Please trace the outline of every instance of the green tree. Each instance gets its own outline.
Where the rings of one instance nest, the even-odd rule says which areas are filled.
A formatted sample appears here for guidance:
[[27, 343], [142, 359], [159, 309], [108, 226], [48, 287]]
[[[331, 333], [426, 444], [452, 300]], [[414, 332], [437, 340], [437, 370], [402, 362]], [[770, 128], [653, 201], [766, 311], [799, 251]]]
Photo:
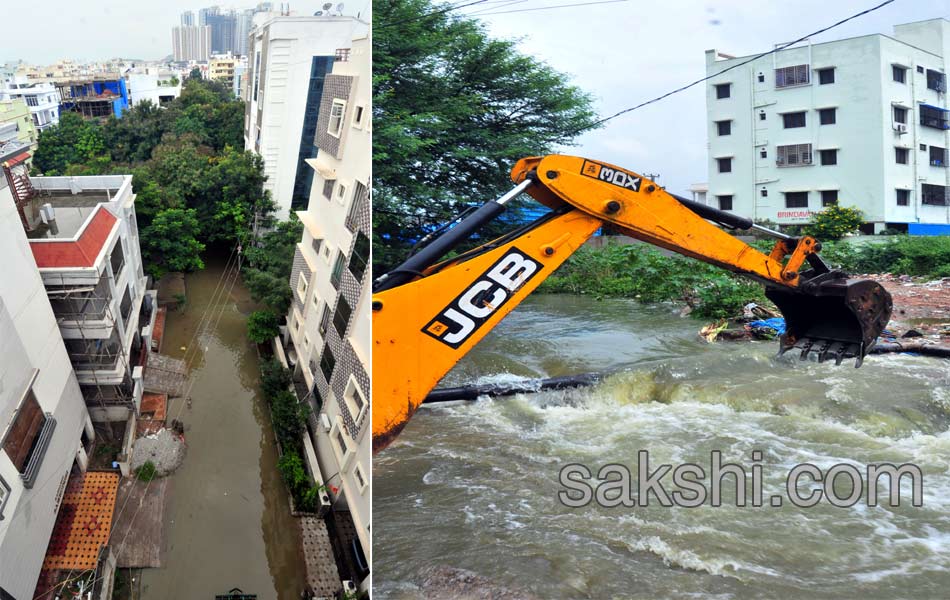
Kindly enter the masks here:
[[276, 337], [279, 333], [280, 317], [269, 310], [252, 312], [247, 321], [248, 335], [249, 339], [256, 343], [264, 343]]
[[244, 270], [244, 280], [253, 298], [278, 314], [286, 314], [292, 300], [292, 292], [289, 282], [295, 248], [302, 236], [302, 224], [293, 215], [290, 221], [277, 223], [274, 228], [262, 237], [258, 245], [249, 247], [246, 252], [249, 266]]
[[97, 123], [85, 120], [77, 114], [68, 112], [61, 115], [59, 123], [41, 132], [37, 149], [33, 158], [33, 168], [44, 175], [60, 175], [65, 173], [69, 165], [77, 165], [108, 157], [101, 129]]
[[863, 213], [855, 207], [846, 207], [835, 204], [814, 215], [813, 221], [805, 229], [806, 233], [821, 241], [825, 240], [829, 241], [838, 240], [846, 235], [855, 231], [864, 223]]
[[576, 135], [595, 126], [591, 96], [570, 84], [569, 78], [534, 58], [518, 53], [515, 41], [491, 39], [478, 21], [440, 10], [444, 6], [427, 0], [382, 0], [374, 4], [375, 19], [373, 57], [374, 116], [373, 149], [374, 177], [374, 263], [380, 268], [392, 267], [414, 241], [433, 228], [454, 218], [463, 207], [484, 202], [510, 187], [508, 172], [518, 158], [548, 153], [560, 146], [570, 144]]
[[157, 279], [167, 272], [190, 271], [204, 268], [204, 264], [199, 255], [206, 248], [198, 239], [200, 232], [200, 225], [194, 209], [169, 208], [157, 213], [150, 225], [142, 231], [141, 238], [144, 252], [149, 258], [149, 272]]

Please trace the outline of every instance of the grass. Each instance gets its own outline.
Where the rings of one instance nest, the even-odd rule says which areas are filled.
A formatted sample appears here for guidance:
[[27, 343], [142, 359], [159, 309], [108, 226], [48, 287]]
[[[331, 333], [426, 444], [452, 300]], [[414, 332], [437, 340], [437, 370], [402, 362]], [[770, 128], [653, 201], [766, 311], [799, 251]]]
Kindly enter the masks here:
[[147, 461], [136, 470], [136, 477], [143, 482], [149, 482], [157, 476], [157, 471], [155, 465], [151, 461]]

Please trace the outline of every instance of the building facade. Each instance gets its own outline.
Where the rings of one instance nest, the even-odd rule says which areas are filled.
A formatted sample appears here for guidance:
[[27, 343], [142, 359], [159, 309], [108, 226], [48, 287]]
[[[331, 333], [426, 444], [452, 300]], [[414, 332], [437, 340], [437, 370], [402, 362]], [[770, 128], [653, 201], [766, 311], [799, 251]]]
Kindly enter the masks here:
[[173, 53], [173, 59], [177, 62], [199, 61], [204, 62], [208, 61], [211, 55], [211, 29], [207, 26], [189, 26], [184, 25], [174, 27], [172, 31]]
[[24, 100], [20, 99], [13, 100], [0, 100], [0, 144], [16, 141], [28, 145], [31, 153], [37, 148], [38, 133], [34, 125], [30, 111]]
[[209, 80], [219, 81], [233, 91], [239, 90], [240, 77], [246, 64], [246, 59], [229, 55], [212, 57], [209, 64], [208, 75]]
[[351, 17], [293, 17], [280, 16], [270, 18], [254, 29], [249, 41], [248, 84], [246, 91], [245, 148], [262, 156], [266, 177], [265, 187], [278, 206], [278, 218], [287, 219], [291, 211], [304, 209], [308, 201], [314, 172], [305, 161], [317, 157], [316, 137], [318, 115], [326, 78], [333, 66], [335, 58], [348, 55], [354, 32], [360, 23]]
[[41, 131], [59, 122], [60, 106], [60, 93], [52, 83], [28, 81], [20, 77], [16, 77], [0, 90], [0, 101], [21, 100], [28, 106], [35, 129]]
[[879, 34], [788, 48], [741, 66], [749, 58], [733, 57], [711, 50], [706, 52], [709, 156], [708, 204], [749, 217], [785, 225], [806, 223], [823, 208], [833, 204], [858, 207], [864, 214], [866, 234], [892, 227], [912, 233], [950, 233], [950, 123], [947, 100], [947, 70], [950, 53], [950, 20], [935, 19], [895, 26], [893, 37]]
[[[370, 554], [371, 477], [370, 384], [369, 373], [371, 346], [370, 200], [371, 150], [371, 42], [369, 36], [354, 40], [350, 54], [334, 63], [332, 72], [326, 75], [319, 105], [314, 144], [320, 149], [315, 159], [305, 161], [313, 173], [307, 209], [297, 213], [304, 225], [303, 237], [296, 249], [291, 279], [295, 299], [289, 313], [287, 332], [288, 355], [296, 357], [294, 377], [307, 392], [303, 397], [312, 404], [309, 432], [319, 466], [311, 468], [327, 476], [327, 482], [339, 489], [332, 496], [334, 509], [347, 509], [355, 526], [360, 547], [354, 563], [367, 565]], [[369, 585], [365, 571], [351, 574], [357, 585]]]
[[4, 275], [0, 280], [0, 447], [0, 557], [0, 598], [32, 599], [70, 472], [85, 470], [95, 433], [53, 311], [44, 291], [44, 284], [31, 252], [15, 199], [16, 188], [22, 185], [11, 176], [11, 163], [20, 165], [27, 148], [20, 144], [8, 144], [0, 148], [0, 245], [4, 258]]

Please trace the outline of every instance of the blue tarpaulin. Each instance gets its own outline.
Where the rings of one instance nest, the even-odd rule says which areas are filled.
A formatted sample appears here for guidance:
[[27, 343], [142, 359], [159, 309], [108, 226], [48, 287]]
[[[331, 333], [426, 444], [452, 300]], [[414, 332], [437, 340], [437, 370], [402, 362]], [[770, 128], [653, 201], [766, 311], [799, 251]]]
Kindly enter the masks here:
[[778, 318], [772, 318], [754, 321], [748, 324], [753, 328], [762, 327], [771, 329], [775, 331], [777, 335], [781, 335], [785, 333], [786, 326], [784, 318], [776, 317]]

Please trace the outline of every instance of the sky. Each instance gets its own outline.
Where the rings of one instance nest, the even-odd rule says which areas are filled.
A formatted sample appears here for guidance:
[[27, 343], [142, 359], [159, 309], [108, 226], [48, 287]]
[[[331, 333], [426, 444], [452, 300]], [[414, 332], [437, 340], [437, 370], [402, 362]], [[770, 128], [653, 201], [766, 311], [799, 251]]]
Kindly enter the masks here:
[[[603, 117], [705, 76], [705, 50], [714, 49], [738, 56], [758, 53], [821, 28], [878, 3], [879, 0], [799, 0], [790, 3], [771, 0], [667, 0], [662, 2], [635, 0], [617, 3], [488, 16], [484, 13], [508, 0], [491, 0], [462, 10], [458, 13], [479, 13], [493, 36], [520, 39], [520, 49], [571, 75], [575, 83], [596, 97], [596, 109]], [[81, 61], [116, 57], [158, 59], [171, 53], [171, 28], [179, 22], [179, 13], [213, 4], [186, 0], [137, 1], [119, 0], [40, 0], [34, 4], [40, 16], [27, 16], [30, 27], [6, 27], [0, 42], [0, 61], [22, 59], [35, 64], [46, 64], [65, 57]], [[602, 129], [579, 137], [579, 145], [563, 151], [600, 159], [643, 173], [659, 174], [658, 182], [674, 193], [685, 193], [690, 183], [706, 181], [706, 134], [704, 85], [699, 86], [610, 122]], [[873, 33], [891, 34], [894, 24], [950, 15], [948, 0], [900, 0], [812, 39], [817, 42]], [[524, 0], [496, 10], [508, 10], [584, 2], [592, 0]], [[291, 9], [300, 14], [311, 14], [327, 0], [291, 2]], [[366, 13], [370, 0], [344, 0], [346, 14]], [[258, 2], [249, 0], [244, 4], [223, 4], [225, 8], [245, 8]]]
[[[603, 118], [705, 76], [705, 50], [713, 49], [736, 56], [757, 54], [810, 33], [877, 4], [882, 0], [797, 0], [793, 2], [734, 0], [715, 1], [669, 0], [661, 2], [631, 1], [618, 3], [486, 16], [479, 14], [495, 38], [520, 39], [520, 49], [573, 76], [573, 82], [596, 97], [595, 108]], [[658, 182], [672, 192], [686, 195], [690, 183], [707, 181], [707, 162], [705, 88], [701, 85], [607, 123], [602, 129], [580, 136], [578, 146], [562, 149], [562, 153], [600, 159], [643, 174], [659, 174]], [[897, 0], [891, 4], [811, 39], [814, 43], [875, 33], [893, 34], [892, 25], [940, 17], [950, 18], [949, 0]], [[528, 0], [496, 10], [508, 10], [584, 2], [591, 0]], [[487, 2], [458, 12], [487, 11], [493, 4]]]

